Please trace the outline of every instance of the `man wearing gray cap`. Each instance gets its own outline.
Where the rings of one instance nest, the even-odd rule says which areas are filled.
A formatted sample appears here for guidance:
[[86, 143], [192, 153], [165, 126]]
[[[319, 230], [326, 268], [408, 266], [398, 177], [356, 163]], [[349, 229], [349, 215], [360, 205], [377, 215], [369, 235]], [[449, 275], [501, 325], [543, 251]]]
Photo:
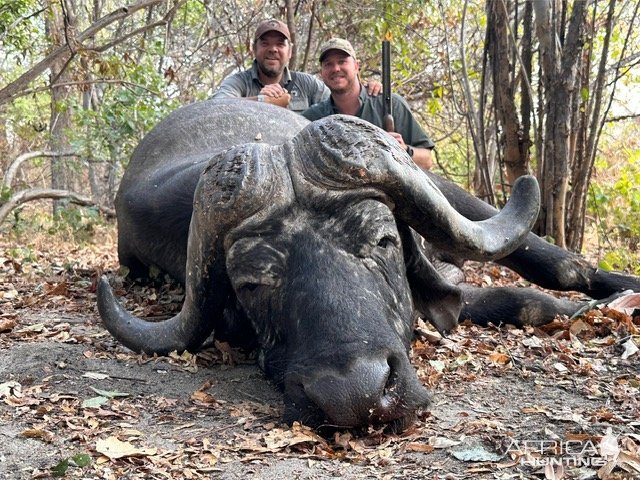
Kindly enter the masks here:
[[[290, 32], [286, 24], [278, 20], [270, 19], [260, 23], [255, 32], [253, 44], [254, 61], [250, 69], [229, 76], [220, 84], [219, 88], [212, 98], [235, 98], [242, 97], [256, 101], [274, 104], [301, 113], [309, 107], [329, 97], [330, 91], [321, 80], [308, 73], [290, 71], [287, 65], [291, 57], [292, 47]], [[381, 91], [381, 83], [373, 82], [369, 87], [375, 95]]]
[[[331, 96], [303, 112], [303, 116], [313, 121], [326, 116], [341, 113], [358, 117], [384, 129], [384, 100], [382, 96], [373, 97], [367, 95], [359, 79], [359, 63], [354, 49], [349, 41], [338, 38], [334, 38], [323, 44], [320, 50], [321, 77], [331, 92]], [[392, 111], [396, 132], [387, 132], [404, 148], [418, 166], [424, 169], [430, 169], [433, 163], [431, 151], [435, 146], [414, 117], [405, 99], [397, 94], [392, 94]]]

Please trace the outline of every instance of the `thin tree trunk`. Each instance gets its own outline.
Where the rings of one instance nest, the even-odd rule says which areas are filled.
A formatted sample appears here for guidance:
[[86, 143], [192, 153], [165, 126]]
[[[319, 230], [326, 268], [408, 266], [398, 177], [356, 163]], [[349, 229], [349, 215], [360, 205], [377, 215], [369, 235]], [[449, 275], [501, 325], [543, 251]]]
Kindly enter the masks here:
[[496, 169], [498, 168], [495, 140], [496, 127], [494, 117], [490, 114], [488, 120], [486, 114], [488, 113], [486, 108], [487, 100], [487, 87], [492, 77], [489, 73], [489, 50], [491, 47], [490, 32], [488, 28], [485, 35], [485, 45], [483, 51], [482, 73], [479, 97], [478, 118], [478, 136], [474, 143], [478, 142], [477, 152], [482, 154], [477, 156], [473, 179], [474, 193], [481, 199], [492, 205], [496, 204], [494, 181]]
[[487, 165], [487, 157], [484, 142], [482, 138], [484, 127], [481, 118], [475, 107], [474, 100], [469, 82], [469, 78], [466, 60], [466, 54], [464, 45], [465, 39], [465, 26], [468, 3], [468, 0], [465, 0], [460, 31], [460, 53], [462, 74], [461, 79], [463, 90], [464, 101], [466, 108], [464, 115], [467, 121], [470, 134], [472, 138], [476, 154], [476, 166], [480, 169], [483, 176], [482, 188], [477, 188], [479, 185], [473, 185], [481, 192], [487, 191], [484, 200], [491, 204], [496, 203], [492, 191], [492, 180], [489, 176]]
[[530, 168], [531, 162], [529, 157], [532, 144], [530, 135], [532, 120], [532, 111], [533, 111], [531, 86], [529, 81], [532, 77], [532, 56], [533, 52], [532, 43], [533, 15], [533, 9], [530, 1], [526, 1], [525, 4], [523, 18], [523, 33], [521, 49], [522, 73], [520, 80], [521, 101], [520, 104], [520, 116], [522, 123], [521, 151], [526, 155], [527, 167], [527, 172]]
[[564, 48], [560, 46], [559, 38], [555, 34], [555, 29], [549, 28], [551, 24], [550, 5], [546, 0], [534, 2], [536, 17], [536, 31], [540, 42], [546, 105], [545, 144], [544, 195], [543, 200], [546, 204], [545, 234], [553, 237], [557, 245], [566, 247], [566, 215], [569, 178], [570, 134], [572, 130], [571, 120], [573, 116], [570, 109], [574, 104], [572, 100], [576, 92], [577, 70], [582, 49], [588, 1], [575, 2], [569, 23]]
[[496, 109], [496, 116], [499, 122], [502, 134], [501, 141], [504, 151], [504, 162], [508, 183], [512, 185], [517, 178], [528, 173], [528, 151], [523, 150], [522, 131], [515, 101], [514, 83], [512, 79], [515, 66], [509, 61], [515, 48], [509, 40], [508, 24], [509, 20], [508, 10], [511, 4], [503, 0], [489, 0], [488, 30], [492, 33], [489, 52], [491, 59], [494, 89], [494, 102]]
[[295, 20], [295, 8], [293, 0], [285, 0], [285, 6], [287, 25], [289, 29], [291, 37], [292, 47], [292, 53], [291, 58], [289, 62], [289, 66], [292, 70], [296, 70], [297, 62], [297, 38]]
[[[56, 82], [65, 83], [71, 80], [67, 70], [68, 60], [64, 57], [59, 57], [50, 66], [51, 100], [50, 131], [49, 149], [53, 151], [65, 151], [70, 149], [67, 139], [67, 131], [71, 125], [71, 117], [69, 97], [71, 88], [67, 86], [56, 86]], [[70, 31], [73, 29], [74, 19], [71, 13], [52, 5], [52, 14], [48, 19], [48, 31], [54, 50], [68, 43]], [[51, 188], [55, 190], [71, 189], [72, 181], [65, 157], [53, 156], [50, 164], [51, 176]], [[57, 201], [53, 203], [53, 215], [58, 213], [61, 207], [61, 203]], [[66, 7], [63, 0], [62, 6]], [[73, 47], [69, 45], [72, 51]]]

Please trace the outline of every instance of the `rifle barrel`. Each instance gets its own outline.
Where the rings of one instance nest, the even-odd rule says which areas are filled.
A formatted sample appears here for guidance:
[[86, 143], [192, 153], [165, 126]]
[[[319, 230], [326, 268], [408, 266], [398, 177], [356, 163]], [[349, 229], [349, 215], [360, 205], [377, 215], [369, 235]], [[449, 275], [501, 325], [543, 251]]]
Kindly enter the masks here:
[[386, 40], [382, 40], [382, 77], [383, 89], [384, 111], [383, 121], [384, 123], [384, 129], [389, 132], [395, 131], [391, 99], [391, 64], [390, 41]]

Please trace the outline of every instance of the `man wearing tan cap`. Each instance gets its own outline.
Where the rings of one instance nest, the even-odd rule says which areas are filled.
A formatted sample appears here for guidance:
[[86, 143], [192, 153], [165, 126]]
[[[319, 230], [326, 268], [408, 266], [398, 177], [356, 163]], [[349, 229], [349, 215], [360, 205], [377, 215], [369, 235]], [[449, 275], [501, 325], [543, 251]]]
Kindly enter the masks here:
[[[340, 113], [359, 117], [383, 129], [384, 103], [383, 96], [374, 97], [367, 95], [359, 79], [359, 63], [354, 49], [349, 41], [338, 38], [333, 38], [321, 46], [319, 58], [321, 65], [321, 77], [331, 92], [331, 97], [304, 111], [302, 115], [312, 121], [326, 116]], [[404, 148], [418, 166], [424, 169], [430, 169], [433, 163], [431, 151], [435, 146], [414, 117], [405, 99], [397, 94], [392, 94], [392, 112], [396, 131], [388, 133]]]
[[[254, 62], [250, 69], [229, 76], [221, 83], [218, 90], [211, 98], [237, 98], [242, 97], [256, 101], [274, 104], [301, 113], [309, 107], [329, 97], [330, 91], [319, 78], [307, 73], [290, 71], [287, 65], [291, 57], [292, 47], [290, 32], [286, 24], [278, 20], [270, 19], [262, 22], [258, 25], [254, 37], [253, 46]], [[375, 95], [381, 91], [381, 84], [377, 82], [371, 82], [370, 89]]]

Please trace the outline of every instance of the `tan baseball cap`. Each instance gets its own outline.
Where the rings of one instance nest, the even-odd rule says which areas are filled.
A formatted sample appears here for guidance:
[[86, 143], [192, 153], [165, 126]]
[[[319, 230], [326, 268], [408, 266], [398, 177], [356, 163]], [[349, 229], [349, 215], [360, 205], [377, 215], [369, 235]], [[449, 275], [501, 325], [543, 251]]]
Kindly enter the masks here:
[[321, 63], [326, 54], [331, 50], [338, 50], [343, 52], [356, 59], [356, 54], [354, 49], [350, 42], [347, 40], [339, 38], [332, 38], [326, 42], [321, 46], [319, 59]]
[[281, 33], [287, 40], [291, 41], [289, 29], [286, 24], [278, 20], [274, 19], [270, 19], [264, 21], [259, 24], [257, 28], [255, 33], [254, 40], [256, 40], [269, 31], [273, 31]]

